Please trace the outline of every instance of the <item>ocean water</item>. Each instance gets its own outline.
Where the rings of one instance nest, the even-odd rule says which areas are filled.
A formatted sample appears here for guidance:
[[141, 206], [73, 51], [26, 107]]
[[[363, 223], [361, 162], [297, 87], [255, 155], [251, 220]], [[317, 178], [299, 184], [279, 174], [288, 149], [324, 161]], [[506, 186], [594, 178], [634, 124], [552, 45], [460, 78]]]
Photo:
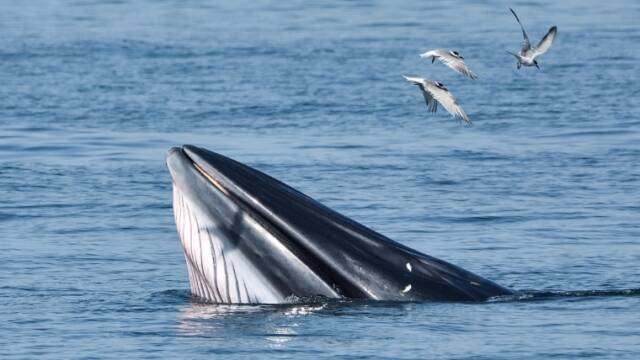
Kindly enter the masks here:
[[[637, 359], [640, 352], [640, 87], [640, 1], [561, 1], [490, 2], [264, 1], [2, 1], [0, 5], [0, 358], [250, 358], [525, 359], [560, 358]], [[171, 180], [163, 160], [169, 147], [187, 143], [206, 147], [265, 171], [337, 210], [406, 245], [451, 262], [522, 293], [517, 297], [481, 303], [382, 303], [355, 301], [306, 303], [278, 306], [219, 306], [201, 303], [190, 297], [186, 268], [171, 211]], [[463, 126], [443, 112], [428, 114], [419, 90], [402, 79], [402, 74], [423, 76], [444, 82], [472, 118], [474, 126]], [[535, 45], [551, 25], [559, 26], [557, 42], [540, 60], [541, 69], [516, 70], [514, 59], [503, 50], [518, 50], [522, 35], [507, 7], [516, 9]], [[437, 46], [458, 49], [480, 77], [474, 82], [416, 55]]]

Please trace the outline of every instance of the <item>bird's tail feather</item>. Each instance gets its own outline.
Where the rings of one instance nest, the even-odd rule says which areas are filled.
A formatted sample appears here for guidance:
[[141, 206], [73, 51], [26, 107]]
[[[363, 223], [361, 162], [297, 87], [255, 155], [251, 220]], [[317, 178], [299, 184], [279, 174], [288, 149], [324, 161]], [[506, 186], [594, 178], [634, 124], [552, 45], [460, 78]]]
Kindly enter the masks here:
[[402, 75], [406, 80], [413, 83], [414, 84], [420, 84], [422, 79], [413, 77], [409, 77], [404, 75]]
[[519, 59], [519, 55], [510, 51], [506, 50], [505, 50], [507, 53], [512, 55], [518, 59]]
[[430, 51], [426, 51], [428, 52], [425, 52], [419, 55], [422, 59], [423, 58], [433, 57], [433, 53]]

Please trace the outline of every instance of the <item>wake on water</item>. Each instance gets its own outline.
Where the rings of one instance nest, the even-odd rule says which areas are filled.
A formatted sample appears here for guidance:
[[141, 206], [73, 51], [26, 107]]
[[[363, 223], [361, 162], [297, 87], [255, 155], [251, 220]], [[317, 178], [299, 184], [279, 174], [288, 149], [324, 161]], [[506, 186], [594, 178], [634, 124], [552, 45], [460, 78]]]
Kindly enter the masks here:
[[[511, 295], [499, 296], [491, 298], [483, 302], [477, 304], [490, 303], [536, 301], [558, 300], [565, 298], [582, 298], [587, 299], [592, 298], [615, 297], [640, 297], [640, 288], [633, 288], [631, 289], [615, 289], [607, 290], [603, 289], [593, 290], [548, 291], [525, 290], [517, 291]], [[224, 305], [243, 306], [268, 306], [277, 307], [295, 305], [341, 304], [343, 305], [354, 304], [402, 304], [408, 302], [381, 301], [358, 299], [338, 299], [328, 298], [321, 296], [316, 296], [312, 297], [289, 297], [287, 303], [279, 304], [224, 304]], [[216, 306], [217, 305], [223, 305], [210, 302], [195, 295], [190, 294], [189, 290], [179, 290], [173, 289], [153, 293], [150, 298], [157, 299], [164, 299], [169, 302], [191, 302], [196, 304]], [[427, 303], [430, 301], [423, 301], [422, 303]], [[443, 301], [434, 301], [440, 303]]]
[[533, 290], [519, 291], [511, 295], [494, 297], [487, 300], [487, 302], [501, 302], [524, 301], [538, 301], [568, 298], [582, 298], [605, 297], [636, 297], [640, 296], [640, 288], [635, 288], [633, 289], [623, 289], [601, 290], [582, 290], [560, 291], [537, 291]]

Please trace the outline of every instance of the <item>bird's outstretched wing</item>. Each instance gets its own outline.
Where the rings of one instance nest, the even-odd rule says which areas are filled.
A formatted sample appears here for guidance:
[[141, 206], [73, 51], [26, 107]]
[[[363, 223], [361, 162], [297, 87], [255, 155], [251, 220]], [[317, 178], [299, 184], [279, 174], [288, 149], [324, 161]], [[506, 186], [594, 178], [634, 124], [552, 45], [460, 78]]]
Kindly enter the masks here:
[[421, 90], [425, 100], [427, 107], [428, 111], [431, 112], [435, 113], [437, 111], [437, 107], [438, 103], [437, 102], [430, 93], [426, 90], [424, 85], [420, 84], [419, 86]]
[[522, 48], [522, 52], [524, 52], [528, 51], [531, 47], [531, 45], [529, 39], [525, 30], [522, 24], [517, 15], [513, 9], [509, 8], [509, 9], [516, 19], [520, 26], [523, 34], [524, 39], [523, 41]]
[[426, 58], [438, 59], [440, 62], [458, 72], [473, 79], [477, 79], [477, 74], [470, 70], [466, 64], [463, 59], [452, 55], [450, 51], [446, 49], [436, 49], [424, 53], [419, 56]]
[[408, 81], [419, 87], [424, 97], [429, 112], [437, 112], [437, 103], [431, 95], [425, 88], [425, 79], [413, 77], [402, 76]]
[[557, 34], [557, 26], [552, 26], [536, 47], [532, 49], [533, 55], [534, 58], [543, 54], [549, 50], [555, 39]]
[[458, 72], [472, 79], [476, 79], [477, 75], [472, 71], [468, 67], [464, 61], [464, 60], [459, 58], [452, 55], [447, 51], [439, 51], [440, 55], [437, 59], [447, 66]]
[[471, 124], [471, 121], [465, 112], [453, 96], [449, 91], [443, 88], [438, 86], [433, 82], [427, 80], [425, 81], [424, 92], [428, 93], [430, 97], [434, 99], [442, 106], [453, 116], [460, 119], [464, 120], [466, 123]]

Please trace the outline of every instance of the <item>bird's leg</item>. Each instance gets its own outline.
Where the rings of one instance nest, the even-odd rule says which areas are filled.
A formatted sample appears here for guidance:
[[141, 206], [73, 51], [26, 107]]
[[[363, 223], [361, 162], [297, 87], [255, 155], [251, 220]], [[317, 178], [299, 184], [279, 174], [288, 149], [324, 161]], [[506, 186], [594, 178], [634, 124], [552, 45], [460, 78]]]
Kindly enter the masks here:
[[519, 62], [517, 62], [517, 69], [520, 69], [521, 67], [521, 63]]
[[433, 64], [435, 60], [435, 56], [433, 56], [432, 59], [432, 64]]

